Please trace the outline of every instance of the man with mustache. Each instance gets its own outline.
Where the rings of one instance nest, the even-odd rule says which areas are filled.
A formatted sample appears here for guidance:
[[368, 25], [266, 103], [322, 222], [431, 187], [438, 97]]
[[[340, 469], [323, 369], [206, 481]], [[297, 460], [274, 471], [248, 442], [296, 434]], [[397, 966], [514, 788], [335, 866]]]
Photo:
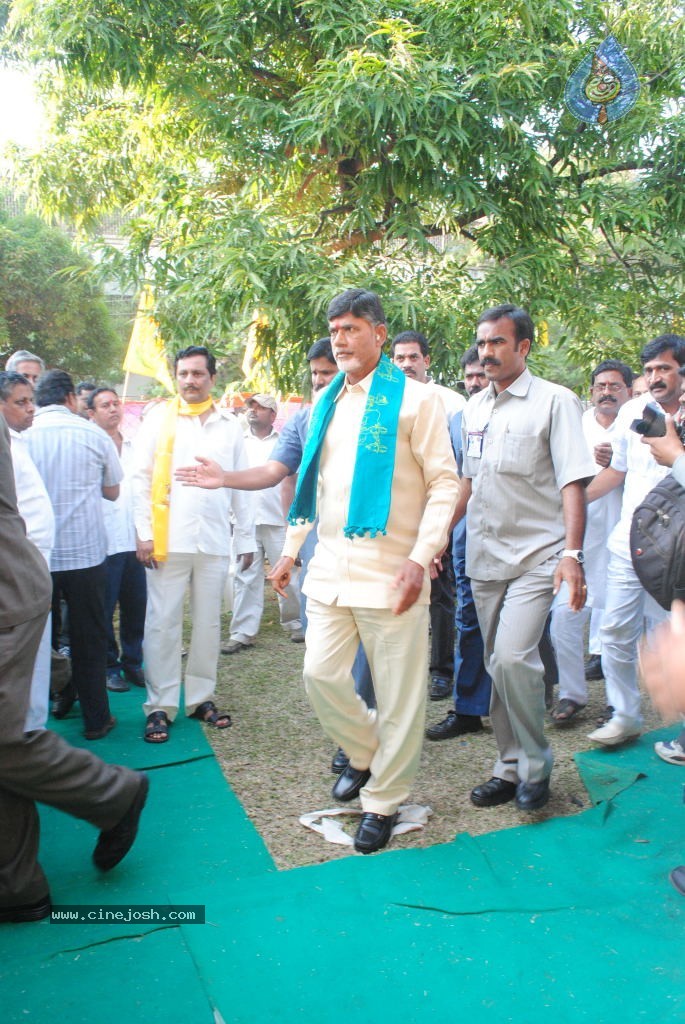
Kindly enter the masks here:
[[[607, 540], [620, 515], [622, 490], [617, 488], [589, 506], [585, 539], [585, 570], [588, 589], [586, 607], [580, 612], [572, 612], [569, 607], [565, 588], [558, 594], [553, 606], [551, 632], [559, 669], [559, 701], [552, 713], [552, 720], [557, 727], [569, 724], [587, 703], [586, 671], [583, 663], [584, 627], [590, 618], [588, 678], [601, 678], [601, 645], [599, 635], [603, 610], [608, 559]], [[591, 374], [591, 398], [593, 405], [583, 415], [583, 433], [589, 450], [593, 455], [598, 472], [610, 464], [612, 453], [611, 442], [619, 410], [631, 397], [632, 370], [619, 360], [609, 359], [599, 364]]]
[[643, 588], [634, 570], [630, 556], [629, 535], [634, 510], [647, 494], [668, 472], [668, 467], [659, 465], [639, 434], [630, 429], [631, 422], [642, 417], [646, 403], [656, 401], [663, 412], [675, 415], [679, 407], [681, 378], [678, 370], [685, 364], [685, 338], [672, 334], [656, 337], [644, 347], [640, 357], [649, 392], [626, 403], [619, 412], [612, 447], [613, 451], [611, 464], [597, 475], [587, 490], [588, 503], [624, 484], [620, 520], [612, 532], [608, 544], [610, 556], [607, 574], [604, 619], [601, 631], [602, 661], [608, 705], [613, 709], [612, 717], [589, 735], [591, 740], [603, 746], [612, 747], [637, 738], [641, 730], [640, 694], [637, 676], [637, 650], [645, 616], [655, 621], [661, 621], [667, 615]]
[[208, 494], [184, 487], [174, 478], [174, 467], [190, 462], [197, 453], [213, 458], [225, 470], [239, 469], [248, 465], [241, 428], [230, 412], [216, 407], [210, 395], [217, 375], [215, 357], [203, 346], [191, 346], [176, 354], [174, 370], [179, 394], [146, 414], [136, 440], [132, 482], [137, 558], [148, 568], [148, 598], [144, 637], [144, 659], [147, 694], [145, 740], [151, 743], [166, 743], [171, 725], [179, 709], [181, 683], [183, 607], [186, 589], [190, 587], [192, 632], [185, 674], [185, 714], [221, 730], [232, 724], [228, 714], [217, 710], [214, 700], [220, 641], [220, 613], [231, 551], [230, 516], [234, 512], [233, 548], [237, 559], [247, 568], [255, 552], [254, 507], [251, 498], [240, 491], [219, 490]]
[[[431, 633], [431, 652], [429, 668], [431, 682], [429, 695], [432, 701], [444, 700], [451, 695], [453, 687], [454, 665], [456, 586], [452, 561], [450, 554], [451, 544], [450, 540], [447, 555], [443, 558], [441, 571], [431, 581], [430, 619]], [[431, 380], [427, 372], [431, 363], [428, 341], [422, 333], [412, 330], [407, 330], [395, 336], [391, 344], [390, 358], [406, 376], [428, 386], [438, 395], [445, 410], [449, 427], [454, 416], [463, 409], [465, 402], [463, 396]]]
[[568, 586], [570, 608], [581, 609], [585, 602], [582, 543], [585, 525], [585, 484], [594, 474], [594, 464], [584, 447], [575, 443], [581, 432], [581, 408], [577, 397], [567, 389], [533, 376], [525, 364], [534, 340], [534, 326], [527, 312], [508, 303], [483, 312], [477, 327], [477, 353], [490, 385], [470, 400], [463, 413], [462, 438], [464, 457], [462, 489], [455, 514], [455, 523], [467, 514], [466, 572], [469, 576], [485, 647], [485, 663], [493, 684], [490, 714], [499, 753], [491, 778], [471, 791], [472, 804], [487, 808], [515, 800], [520, 811], [536, 811], [547, 804], [553, 757], [544, 733], [544, 690], [543, 666], [538, 649], [554, 594], [564, 582]]

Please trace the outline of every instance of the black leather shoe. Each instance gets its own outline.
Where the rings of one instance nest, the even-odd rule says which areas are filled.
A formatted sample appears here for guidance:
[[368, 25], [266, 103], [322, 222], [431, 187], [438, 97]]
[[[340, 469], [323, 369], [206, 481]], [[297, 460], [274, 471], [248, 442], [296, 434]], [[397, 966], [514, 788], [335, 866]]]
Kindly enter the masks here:
[[139, 777], [139, 786], [129, 808], [117, 824], [110, 829], [101, 832], [93, 854], [93, 860], [96, 866], [102, 871], [108, 871], [115, 867], [125, 856], [129, 851], [136, 837], [141, 814], [147, 798], [149, 787], [149, 780], [147, 775], [143, 773], [137, 773]]
[[358, 770], [348, 764], [337, 780], [332, 789], [332, 794], [335, 800], [346, 802], [355, 799], [371, 776], [370, 770]]
[[131, 668], [133, 667], [123, 667], [123, 676], [128, 682], [138, 687], [145, 688], [145, 677], [143, 669], [139, 667]]
[[475, 733], [483, 730], [481, 718], [476, 716], [458, 714], [454, 711], [450, 711], [444, 720], [426, 729], [425, 734], [429, 740], [437, 741], [455, 737], [469, 733]]
[[514, 799], [517, 792], [517, 784], [493, 776], [490, 780], [474, 788], [470, 795], [471, 802], [475, 805], [481, 807], [491, 807], [506, 803]]
[[331, 772], [336, 775], [340, 775], [349, 765], [349, 757], [341, 747], [339, 747], [331, 762]]
[[604, 679], [600, 655], [593, 655], [586, 660], [584, 669], [585, 679], [589, 681], [598, 681]]
[[51, 912], [51, 906], [50, 895], [46, 894], [42, 899], [30, 904], [20, 904], [12, 906], [6, 906], [0, 907], [0, 923], [26, 923], [40, 920], [49, 916]]
[[118, 672], [114, 670], [108, 673], [106, 683], [107, 690], [111, 692], [127, 692], [131, 689], [129, 684]]
[[52, 705], [52, 713], [55, 718], [59, 720], [64, 719], [70, 712], [77, 698], [76, 691], [71, 683], [57, 696]]
[[453, 681], [451, 680], [439, 677], [434, 677], [431, 681], [431, 685], [429, 694], [430, 700], [435, 701], [443, 700], [451, 697], [453, 690]]
[[534, 783], [528, 783], [520, 782], [516, 788], [516, 804], [519, 809], [525, 811], [532, 811], [540, 809], [548, 802], [550, 785], [548, 777], [547, 779]]
[[390, 815], [384, 815], [368, 812], [363, 814], [362, 818], [354, 839], [354, 846], [357, 851], [363, 854], [370, 854], [386, 846], [390, 838], [397, 817], [397, 813]]

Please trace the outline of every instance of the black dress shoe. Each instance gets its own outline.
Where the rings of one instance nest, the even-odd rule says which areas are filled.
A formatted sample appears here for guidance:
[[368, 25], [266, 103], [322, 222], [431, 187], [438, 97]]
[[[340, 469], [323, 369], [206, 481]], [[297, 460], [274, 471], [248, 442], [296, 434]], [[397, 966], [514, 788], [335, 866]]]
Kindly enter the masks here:
[[434, 677], [431, 681], [431, 685], [429, 695], [431, 701], [437, 701], [446, 699], [452, 696], [453, 688], [453, 680], [438, 677]]
[[51, 912], [51, 905], [50, 894], [46, 895], [34, 903], [0, 907], [0, 923], [26, 923], [40, 920], [49, 916]]
[[141, 814], [147, 798], [149, 787], [148, 775], [138, 772], [139, 785], [130, 807], [117, 824], [110, 829], [101, 832], [93, 854], [93, 860], [96, 866], [102, 871], [108, 871], [115, 867], [125, 856], [132, 846], [137, 834]]
[[437, 741], [455, 737], [469, 733], [481, 732], [483, 728], [480, 716], [465, 715], [459, 714], [454, 711], [450, 711], [444, 720], [426, 729], [425, 734], [429, 740]]
[[517, 792], [517, 784], [493, 776], [490, 780], [474, 788], [470, 795], [471, 802], [475, 805], [481, 807], [491, 807], [506, 803], [514, 799]]
[[128, 682], [138, 687], [145, 688], [145, 677], [143, 669], [140, 667], [133, 667], [123, 666], [123, 676]]
[[131, 689], [129, 683], [122, 677], [118, 671], [113, 670], [107, 674], [106, 687], [109, 692], [127, 692]]
[[368, 812], [363, 814], [362, 818], [354, 839], [354, 846], [357, 851], [363, 854], [370, 854], [386, 846], [390, 838], [397, 817], [397, 813], [390, 815], [384, 815]]
[[600, 655], [593, 655], [586, 660], [584, 669], [585, 679], [589, 681], [598, 681], [604, 679]]
[[77, 698], [76, 691], [74, 687], [70, 684], [57, 696], [52, 705], [52, 713], [55, 718], [59, 720], [64, 719], [70, 712]]
[[370, 770], [361, 770], [353, 768], [349, 763], [337, 780], [332, 789], [333, 798], [339, 801], [346, 802], [355, 799], [371, 776]]
[[531, 783], [520, 782], [516, 788], [516, 804], [519, 809], [525, 811], [532, 811], [540, 809], [548, 802], [550, 782], [548, 778], [539, 782]]
[[331, 772], [336, 775], [340, 775], [349, 765], [349, 757], [341, 747], [339, 747], [331, 762]]

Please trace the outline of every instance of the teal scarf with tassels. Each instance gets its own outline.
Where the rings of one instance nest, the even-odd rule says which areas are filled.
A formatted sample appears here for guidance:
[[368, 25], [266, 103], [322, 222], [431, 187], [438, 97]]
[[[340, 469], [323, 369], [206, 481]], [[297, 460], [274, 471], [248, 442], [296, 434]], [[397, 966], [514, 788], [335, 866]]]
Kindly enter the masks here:
[[[406, 380], [405, 375], [383, 354], [373, 376], [359, 433], [347, 520], [344, 530], [345, 537], [385, 534], [390, 508], [399, 415]], [[335, 400], [344, 385], [344, 373], [339, 373], [327, 387], [312, 412], [294, 499], [288, 518], [291, 524], [313, 521], [317, 516], [316, 504], [319, 464], [324, 439], [335, 410]]]

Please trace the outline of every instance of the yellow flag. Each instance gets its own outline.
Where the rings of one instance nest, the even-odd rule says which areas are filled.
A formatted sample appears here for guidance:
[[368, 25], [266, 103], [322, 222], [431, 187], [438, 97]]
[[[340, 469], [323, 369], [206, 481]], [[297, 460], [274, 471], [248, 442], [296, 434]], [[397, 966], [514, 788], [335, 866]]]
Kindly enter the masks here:
[[129, 344], [123, 365], [125, 371], [157, 379], [170, 393], [175, 394], [175, 388], [169, 370], [163, 341], [157, 323], [152, 314], [154, 299], [151, 288], [146, 285], [142, 290]]

